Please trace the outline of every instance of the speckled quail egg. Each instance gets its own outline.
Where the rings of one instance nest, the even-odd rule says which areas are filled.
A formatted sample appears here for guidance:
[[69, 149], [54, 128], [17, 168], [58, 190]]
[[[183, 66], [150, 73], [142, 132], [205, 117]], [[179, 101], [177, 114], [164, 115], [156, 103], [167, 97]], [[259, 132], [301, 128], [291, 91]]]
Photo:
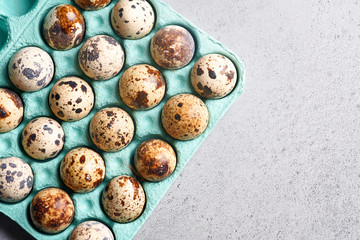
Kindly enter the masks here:
[[125, 104], [130, 107], [137, 110], [147, 110], [152, 108], [159, 104], [163, 98], [166, 90], [165, 81], [160, 71], [153, 67], [149, 65], [145, 64], [137, 65], [131, 67], [124, 72], [119, 82], [120, 95]]
[[111, 37], [106, 35], [98, 35], [92, 37], [85, 41], [80, 50], [78, 56], [78, 61], [81, 68], [84, 73], [89, 77], [95, 80], [107, 80], [113, 77], [118, 74], [121, 70], [124, 64], [125, 54], [122, 47], [118, 41]]
[[68, 77], [62, 79], [55, 83], [49, 95], [49, 104], [50, 108], [55, 115], [62, 120], [67, 121], [76, 121], [81, 119], [85, 117], [89, 114], [93, 107], [94, 103], [94, 94], [92, 89], [89, 84], [85, 81], [77, 77]]
[[94, 10], [98, 10], [103, 8], [107, 6], [111, 1], [112, 0], [75, 0], [76, 4], [82, 8], [82, 9], [86, 10], [90, 10], [90, 11]]
[[159, 139], [150, 139], [140, 144], [136, 151], [134, 161], [135, 167], [138, 174], [144, 179], [150, 181], [160, 181], [168, 177], [172, 174], [175, 169], [177, 160], [175, 152], [171, 146], [171, 145], [164, 141]]
[[47, 86], [51, 81], [53, 77], [54, 73], [54, 63], [50, 55], [45, 51], [37, 47], [26, 47], [19, 50], [11, 59], [8, 66], [8, 71], [9, 77], [12, 83], [19, 89], [23, 91], [30, 92], [37, 91]]
[[37, 193], [34, 197], [31, 203], [30, 208], [30, 213], [31, 219], [35, 226], [44, 232], [53, 234], [61, 232], [69, 226], [73, 220], [75, 211], [74, 205], [72, 200], [68, 194], [64, 191], [58, 188], [46, 188]]
[[61, 151], [63, 147], [65, 139], [64, 131], [60, 124], [56, 121], [50, 118], [46, 117], [40, 117], [35, 119], [34, 119], [27, 124], [22, 133], [22, 145], [27, 154], [33, 158], [39, 160], [43, 160], [53, 158], [58, 155]]
[[83, 17], [80, 11], [75, 7], [71, 5], [65, 4], [61, 4], [51, 9], [46, 16], [43, 23], [42, 32], [43, 37], [49, 46], [57, 50], [68, 50], [72, 48], [76, 47], [80, 44], [83, 39], [85, 32], [85, 22]]
[[12, 130], [18, 126], [21, 122], [23, 118], [24, 110], [23, 103], [20, 97], [14, 92], [10, 90], [4, 88], [0, 88], [0, 133], [8, 132]]
[[129, 176], [119, 176], [112, 179], [107, 185], [104, 190], [102, 194], [101, 200], [105, 213], [113, 220], [120, 223], [127, 223], [133, 221], [139, 217], [143, 211], [145, 204], [145, 194], [143, 189], [140, 183], [135, 179]]
[[134, 124], [132, 119], [128, 113], [120, 108], [113, 107], [111, 108], [105, 108], [96, 113], [91, 121], [89, 130], [91, 139], [96, 146], [102, 150], [111, 152], [118, 151], [126, 147], [131, 141], [134, 135]]
[[91, 191], [101, 184], [105, 176], [105, 166], [104, 161], [100, 155], [94, 151], [87, 148], [81, 147], [72, 150], [68, 152], [62, 161], [60, 167], [60, 175], [65, 185], [74, 191], [79, 193], [83, 192], [87, 192]]
[[150, 50], [152, 57], [157, 64], [161, 67], [167, 69], [179, 69], [187, 65], [192, 59], [195, 52], [195, 43], [193, 38], [191, 34], [184, 28], [179, 26], [174, 25], [170, 25], [163, 28], [156, 32], [152, 39], [150, 46]]
[[155, 14], [153, 9], [151, 5], [147, 1], [143, 0], [119, 0], [112, 10], [111, 15], [111, 23], [114, 30], [120, 37], [128, 39], [139, 39], [144, 37], [150, 33], [153, 28], [155, 21]]
[[90, 240], [88, 239], [95, 240], [114, 240], [114, 238], [113, 234], [109, 228], [107, 226], [100, 222], [96, 221], [87, 221], [78, 225], [72, 232], [69, 238], [69, 240]]
[[190, 94], [179, 94], [169, 99], [162, 110], [161, 117], [162, 124], [166, 132], [172, 137], [179, 140], [190, 140], [196, 138], [202, 134], [205, 130], [208, 124], [209, 119], [209, 115], [208, 110], [205, 104], [202, 100], [195, 96]]
[[20, 158], [16, 157], [9, 157], [0, 159], [0, 200], [7, 202], [17, 202], [23, 199], [28, 196], [32, 189], [33, 185], [33, 179], [34, 179], [32, 170], [28, 163]]
[[196, 91], [200, 95], [205, 98], [216, 99], [224, 97], [230, 93], [233, 89], [236, 83], [237, 79], [237, 72], [235, 67], [231, 60], [224, 56], [219, 54], [210, 54], [200, 58], [195, 64], [192, 69], [191, 76], [191, 82], [193, 87]]

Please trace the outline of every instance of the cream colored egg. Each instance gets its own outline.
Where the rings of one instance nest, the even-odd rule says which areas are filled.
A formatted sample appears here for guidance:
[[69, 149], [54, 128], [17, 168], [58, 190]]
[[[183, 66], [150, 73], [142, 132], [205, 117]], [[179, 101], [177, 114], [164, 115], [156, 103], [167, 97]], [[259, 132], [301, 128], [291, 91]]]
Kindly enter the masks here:
[[20, 97], [14, 92], [10, 90], [4, 88], [0, 88], [0, 133], [8, 132], [12, 130], [18, 126], [21, 122], [23, 118], [24, 110], [23, 102], [22, 101]]
[[95, 240], [114, 240], [114, 238], [113, 234], [109, 228], [107, 226], [100, 222], [96, 221], [86, 221], [81, 223], [72, 231], [72, 232], [69, 238], [69, 240], [90, 240], [88, 239]]

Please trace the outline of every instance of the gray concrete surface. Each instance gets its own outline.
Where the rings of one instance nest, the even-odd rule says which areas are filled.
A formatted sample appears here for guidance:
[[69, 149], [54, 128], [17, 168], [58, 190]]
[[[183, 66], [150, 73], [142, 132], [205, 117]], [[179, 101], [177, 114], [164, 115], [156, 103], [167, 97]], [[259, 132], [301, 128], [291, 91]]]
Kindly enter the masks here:
[[[247, 72], [247, 81], [245, 92], [231, 108], [197, 152], [148, 220], [134, 239], [336, 239], [358, 239], [360, 235], [360, 87], [360, 1], [350, 0], [336, 1], [288, 0], [224, 0], [220, 1], [208, 0], [163, 0], [198, 26], [219, 40], [244, 59]], [[8, 223], [6, 218], [0, 215], [0, 239], [25, 239], [27, 235], [22, 233], [14, 223]]]

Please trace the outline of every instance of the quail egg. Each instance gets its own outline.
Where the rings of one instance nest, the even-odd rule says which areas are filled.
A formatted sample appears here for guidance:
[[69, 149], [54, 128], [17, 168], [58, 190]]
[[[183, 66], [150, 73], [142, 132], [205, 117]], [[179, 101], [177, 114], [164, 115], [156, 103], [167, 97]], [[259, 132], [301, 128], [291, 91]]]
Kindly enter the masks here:
[[46, 188], [37, 193], [34, 197], [31, 203], [30, 208], [30, 213], [31, 219], [35, 226], [44, 232], [53, 234], [61, 232], [69, 226], [73, 220], [75, 211], [74, 205], [72, 200], [68, 194], [64, 191], [58, 188]]
[[60, 5], [56, 6], [49, 11], [44, 20], [42, 28], [42, 33], [43, 37], [49, 46], [57, 50], [68, 50], [78, 46], [82, 42], [85, 32], [85, 22], [83, 17], [79, 10], [75, 7], [71, 5], [65, 4]]
[[129, 114], [125, 111], [119, 108], [114, 107], [112, 108], [105, 108], [96, 113], [90, 123], [90, 128], [89, 130], [91, 139], [96, 146], [102, 150], [111, 152], [118, 151], [126, 147], [131, 141], [134, 135], [134, 124], [132, 119]]
[[83, 192], [87, 192], [91, 191], [101, 184], [105, 176], [105, 166], [104, 161], [100, 155], [94, 151], [87, 148], [81, 147], [72, 150], [68, 152], [62, 161], [60, 167], [60, 175], [65, 185], [74, 191], [79, 193]]
[[224, 56], [219, 54], [210, 54], [200, 58], [195, 64], [192, 69], [191, 76], [191, 82], [193, 87], [196, 91], [200, 95], [205, 98], [216, 99], [224, 97], [230, 93], [233, 89], [236, 83], [237, 79], [237, 72], [235, 67], [231, 60]]
[[184, 28], [179, 26], [174, 25], [170, 25], [163, 28], [156, 32], [152, 39], [150, 46], [150, 50], [152, 57], [157, 64], [161, 67], [167, 69], [179, 69], [187, 65], [192, 59], [195, 52], [195, 43], [193, 38], [191, 34]]
[[159, 139], [152, 139], [144, 142], [140, 144], [136, 151], [134, 161], [135, 167], [139, 175], [146, 180], [151, 181], [160, 181], [170, 176], [173, 172], [176, 166], [176, 156], [175, 152], [171, 146], [166, 142]]
[[205, 104], [202, 100], [195, 96], [190, 94], [179, 94], [169, 99], [162, 110], [161, 117], [162, 124], [166, 132], [172, 137], [179, 140], [190, 140], [196, 138], [202, 134], [205, 130], [208, 124], [209, 119], [209, 115], [208, 110]]
[[107, 6], [111, 1], [112, 0], [75, 0], [76, 4], [82, 8], [82, 9], [86, 10], [90, 10], [90, 11], [94, 10], [98, 10], [103, 8]]
[[125, 54], [122, 47], [118, 41], [111, 37], [106, 35], [98, 35], [92, 37], [85, 41], [80, 50], [78, 56], [78, 61], [81, 68], [84, 73], [89, 77], [95, 80], [107, 80], [113, 77], [118, 74], [121, 70], [123, 66], [125, 58]]
[[111, 15], [111, 23], [114, 30], [121, 38], [132, 39], [139, 39], [144, 37], [150, 33], [154, 26], [155, 20], [155, 14], [153, 9], [151, 5], [147, 1], [143, 0], [119, 0], [112, 10]]
[[94, 94], [92, 89], [89, 84], [85, 81], [77, 77], [68, 77], [62, 79], [55, 83], [49, 95], [49, 105], [52, 111], [56, 116], [62, 120], [67, 121], [76, 121], [81, 119], [85, 117], [89, 114], [93, 107], [94, 103]]
[[107, 185], [104, 190], [102, 194], [101, 200], [105, 213], [113, 220], [120, 223], [127, 223], [133, 221], [139, 217], [143, 211], [145, 204], [145, 194], [143, 189], [140, 183], [135, 179], [129, 176], [119, 176], [112, 179]]
[[96, 221], [85, 221], [78, 225], [72, 232], [69, 238], [69, 240], [90, 240], [88, 239], [95, 240], [114, 240], [114, 237], [112, 232], [111, 231], [107, 226], [100, 222]]
[[0, 159], [0, 200], [7, 202], [17, 202], [23, 199], [28, 196], [31, 191], [33, 187], [33, 179], [34, 179], [32, 170], [28, 163], [20, 158], [16, 157], [9, 157]]
[[22, 133], [22, 145], [27, 154], [33, 158], [39, 160], [43, 160], [53, 158], [58, 155], [61, 151], [63, 147], [65, 139], [64, 131], [60, 124], [56, 121], [50, 118], [46, 117], [40, 117], [35, 119], [34, 119], [27, 124]]
[[120, 95], [125, 104], [130, 107], [136, 110], [145, 110], [150, 109], [154, 107], [160, 103], [164, 96], [166, 88], [165, 85], [165, 81], [160, 71], [153, 67], [149, 65], [145, 64], [137, 65], [131, 67], [124, 72], [121, 78], [119, 83]]
[[26, 47], [19, 50], [11, 59], [9, 63], [8, 68], [9, 77], [12, 83], [19, 89], [23, 91], [30, 92], [37, 91], [41, 89], [46, 87], [51, 81], [53, 77], [54, 73], [54, 63], [50, 55], [45, 51], [37, 47]]
[[24, 110], [23, 103], [20, 97], [14, 92], [10, 90], [4, 88], [0, 88], [0, 133], [8, 132], [12, 130], [18, 126], [21, 122], [23, 118]]

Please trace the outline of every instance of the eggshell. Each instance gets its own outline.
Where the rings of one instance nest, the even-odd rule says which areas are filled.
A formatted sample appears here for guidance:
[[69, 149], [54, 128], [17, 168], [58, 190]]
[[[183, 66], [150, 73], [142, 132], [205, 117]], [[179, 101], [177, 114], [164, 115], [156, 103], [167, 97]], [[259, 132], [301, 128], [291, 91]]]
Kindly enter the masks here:
[[205, 130], [208, 124], [209, 119], [209, 115], [208, 110], [205, 104], [202, 100], [195, 96], [190, 94], [179, 94], [169, 99], [165, 105], [162, 111], [161, 116], [162, 124], [166, 132], [172, 137], [179, 140], [190, 140], [196, 138], [202, 134]]
[[119, 176], [112, 179], [107, 185], [104, 190], [102, 194], [101, 200], [105, 213], [113, 220], [120, 223], [127, 223], [133, 221], [139, 217], [143, 211], [145, 204], [145, 193], [140, 183], [135, 179], [129, 176]]
[[152, 108], [159, 104], [163, 98], [166, 90], [165, 81], [160, 71], [153, 67], [149, 65], [145, 64], [136, 65], [129, 68], [124, 72], [119, 82], [120, 95], [125, 104], [130, 107], [136, 110], [147, 110]]
[[23, 118], [24, 110], [23, 102], [22, 101], [20, 97], [14, 92], [10, 90], [4, 88], [0, 88], [0, 133], [8, 132], [12, 130], [18, 126], [21, 122]]
[[98, 10], [103, 8], [107, 6], [111, 1], [112, 0], [75, 0], [76, 4], [82, 8], [82, 9], [87, 10], [93, 11], [94, 10]]
[[33, 181], [34, 179], [32, 170], [28, 163], [20, 158], [16, 157], [9, 157], [0, 159], [0, 200], [7, 202], [16, 202], [20, 201], [28, 196], [31, 191], [33, 187]]
[[34, 92], [46, 87], [51, 81], [53, 77], [54, 73], [54, 63], [50, 55], [45, 51], [37, 47], [26, 47], [19, 50], [11, 59], [8, 65], [8, 71], [9, 77], [12, 83], [19, 89], [23, 91], [30, 92]]
[[55, 83], [49, 95], [49, 104], [50, 108], [55, 115], [62, 120], [67, 121], [76, 121], [81, 119], [85, 117], [89, 114], [93, 107], [94, 103], [94, 94], [92, 89], [90, 85], [85, 81], [77, 77], [67, 77], [62, 79]]
[[64, 131], [60, 124], [56, 121], [50, 118], [46, 117], [40, 117], [34, 119], [27, 124], [22, 133], [22, 145], [27, 154], [33, 158], [39, 160], [43, 160], [56, 157], [61, 151], [63, 147], [65, 139]]
[[100, 222], [96, 221], [87, 221], [80, 223], [72, 232], [68, 240], [114, 240], [114, 238], [113, 234], [109, 228], [107, 226]]

